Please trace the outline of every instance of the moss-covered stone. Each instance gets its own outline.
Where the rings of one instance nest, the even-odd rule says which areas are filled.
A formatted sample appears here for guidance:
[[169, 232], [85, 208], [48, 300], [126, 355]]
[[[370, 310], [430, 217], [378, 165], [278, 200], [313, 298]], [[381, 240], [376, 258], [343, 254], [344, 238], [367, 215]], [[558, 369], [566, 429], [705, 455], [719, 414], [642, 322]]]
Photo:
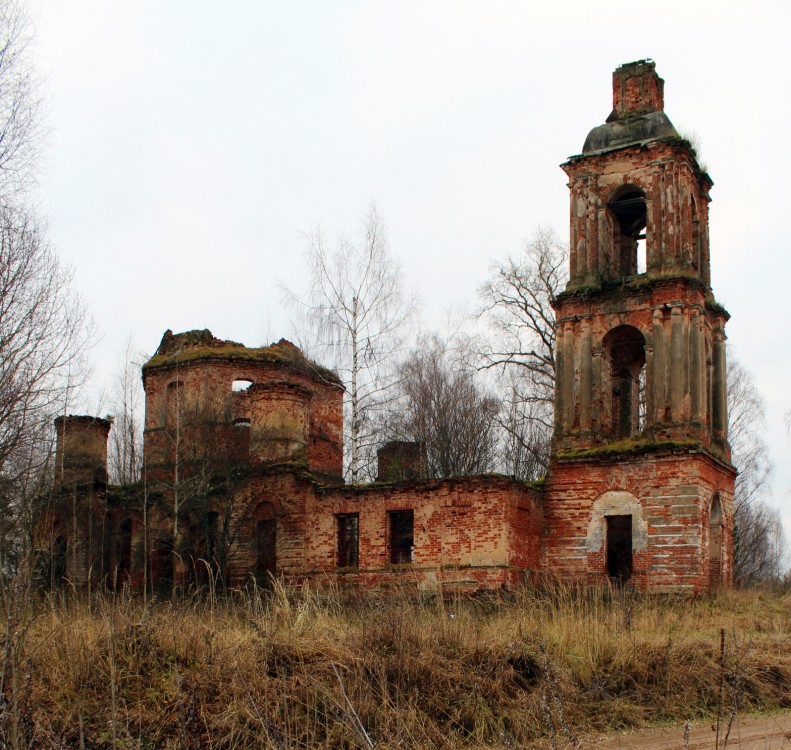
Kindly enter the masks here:
[[209, 359], [224, 359], [230, 361], [244, 361], [277, 365], [283, 365], [297, 371], [332, 383], [341, 384], [341, 380], [335, 372], [321, 366], [304, 356], [296, 346], [285, 339], [264, 347], [248, 347], [238, 342], [218, 339], [207, 329], [202, 329], [175, 334], [170, 330], [166, 331], [154, 356], [143, 365], [143, 374], [154, 369], [174, 366]]
[[557, 454], [557, 459], [564, 460], [587, 458], [596, 458], [646, 454], [655, 452], [700, 450], [704, 447], [701, 442], [693, 439], [667, 440], [657, 440], [634, 438], [629, 438], [577, 451], [562, 451]]

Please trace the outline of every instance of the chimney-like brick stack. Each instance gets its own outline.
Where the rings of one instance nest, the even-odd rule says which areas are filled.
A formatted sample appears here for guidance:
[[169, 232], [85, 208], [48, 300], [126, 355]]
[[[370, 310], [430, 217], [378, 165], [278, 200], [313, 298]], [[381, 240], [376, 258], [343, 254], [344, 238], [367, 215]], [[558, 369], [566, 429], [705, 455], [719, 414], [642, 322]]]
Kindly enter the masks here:
[[610, 119], [621, 119], [631, 116], [664, 110], [664, 81], [656, 74], [655, 63], [651, 60], [642, 60], [621, 65], [613, 72], [613, 107], [614, 111]]

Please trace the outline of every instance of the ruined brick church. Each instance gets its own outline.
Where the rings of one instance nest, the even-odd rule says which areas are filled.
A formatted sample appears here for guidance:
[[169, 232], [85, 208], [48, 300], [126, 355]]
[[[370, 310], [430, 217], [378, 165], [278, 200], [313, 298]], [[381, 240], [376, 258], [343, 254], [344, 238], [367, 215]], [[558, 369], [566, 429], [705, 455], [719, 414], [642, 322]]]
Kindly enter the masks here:
[[366, 486], [343, 484], [343, 387], [336, 374], [312, 362], [287, 340], [259, 349], [216, 339], [210, 332], [166, 333], [155, 354], [142, 368], [145, 393], [145, 479], [137, 486], [120, 488], [107, 485], [106, 454], [110, 421], [81, 415], [57, 418], [57, 488], [41, 517], [39, 543], [54, 583], [66, 579], [77, 585], [128, 585], [163, 590], [200, 584], [217, 575], [230, 587], [266, 582], [272, 574], [288, 580], [368, 586], [404, 582], [432, 591], [500, 588], [549, 576], [593, 585], [616, 581], [644, 590], [698, 592], [732, 584], [734, 476], [727, 439], [725, 311], [714, 299], [710, 285], [708, 209], [712, 181], [663, 111], [663, 83], [650, 60], [621, 65], [613, 74], [613, 109], [606, 122], [590, 131], [581, 151], [563, 164], [570, 190], [569, 284], [553, 303], [557, 314], [555, 428], [551, 465], [543, 483], [526, 484], [499, 474], [427, 480], [420, 445], [391, 442], [379, 451], [379, 480]]

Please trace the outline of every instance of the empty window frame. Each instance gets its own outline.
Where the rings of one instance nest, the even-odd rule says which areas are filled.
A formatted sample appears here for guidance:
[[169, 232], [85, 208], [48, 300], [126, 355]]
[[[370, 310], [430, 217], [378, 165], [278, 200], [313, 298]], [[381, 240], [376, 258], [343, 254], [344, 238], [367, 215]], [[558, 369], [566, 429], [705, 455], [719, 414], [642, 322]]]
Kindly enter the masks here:
[[337, 557], [337, 567], [358, 567], [359, 541], [359, 514], [354, 514], [340, 514], [336, 516], [337, 522], [337, 536], [338, 540]]
[[413, 562], [414, 550], [414, 512], [411, 508], [407, 510], [392, 511], [388, 513], [390, 549], [390, 564], [409, 564]]

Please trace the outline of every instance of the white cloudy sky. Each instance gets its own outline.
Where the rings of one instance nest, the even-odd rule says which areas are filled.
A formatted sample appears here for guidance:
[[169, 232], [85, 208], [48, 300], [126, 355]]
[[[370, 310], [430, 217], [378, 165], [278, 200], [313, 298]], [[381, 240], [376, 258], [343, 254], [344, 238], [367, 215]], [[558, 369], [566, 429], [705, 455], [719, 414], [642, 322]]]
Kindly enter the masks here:
[[209, 327], [218, 336], [257, 345], [290, 333], [277, 282], [301, 285], [303, 232], [321, 222], [330, 237], [355, 228], [373, 199], [386, 220], [392, 251], [400, 260], [407, 283], [419, 291], [425, 325], [441, 328], [448, 310], [471, 304], [492, 260], [514, 250], [539, 223], [567, 234], [568, 197], [560, 162], [579, 152], [588, 129], [602, 122], [611, 109], [611, 72], [623, 62], [652, 56], [666, 84], [666, 111], [678, 128], [698, 132], [714, 183], [711, 208], [712, 272], [715, 294], [733, 315], [728, 330], [734, 352], [755, 375], [768, 406], [769, 436], [776, 465], [775, 494], [791, 534], [791, 450], [782, 417], [791, 407], [791, 338], [787, 303], [791, 290], [791, 252], [781, 224], [790, 204], [781, 190], [791, 170], [788, 125], [791, 120], [787, 30], [791, 24], [791, 3], [718, 0], [577, 2], [516, 0], [224, 0], [28, 0], [37, 28], [37, 62], [47, 77], [50, 137], [41, 189], [54, 245], [70, 265], [104, 336], [95, 353], [97, 383], [108, 377], [130, 334], [140, 348], [153, 352], [164, 331]]

